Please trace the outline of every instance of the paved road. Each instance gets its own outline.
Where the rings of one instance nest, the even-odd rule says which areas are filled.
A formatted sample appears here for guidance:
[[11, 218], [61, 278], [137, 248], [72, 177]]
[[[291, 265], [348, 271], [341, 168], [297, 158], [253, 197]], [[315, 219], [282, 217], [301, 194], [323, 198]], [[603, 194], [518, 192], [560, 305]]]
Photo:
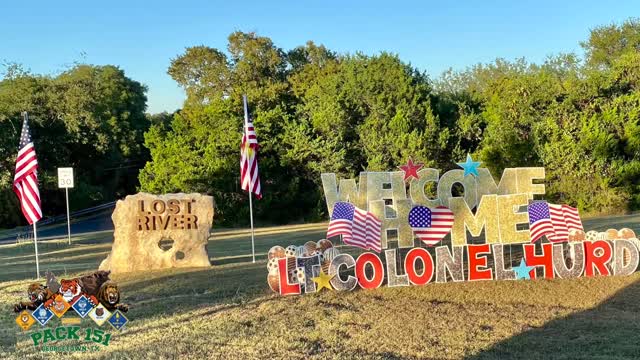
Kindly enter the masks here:
[[[630, 227], [640, 236], [640, 213], [628, 215], [609, 216], [589, 219], [584, 219], [585, 230], [593, 230], [604, 231], [609, 228], [613, 228], [618, 229], [622, 227]], [[101, 231], [114, 230], [111, 218], [111, 210], [109, 210], [95, 215], [72, 222], [71, 227], [72, 235], [76, 235]], [[67, 231], [66, 222], [53, 225], [48, 225], [38, 229], [38, 240], [46, 240], [63, 238], [67, 236]], [[9, 235], [0, 235], [0, 244], [14, 243], [18, 234], [14, 233]], [[258, 231], [268, 231], [268, 228], [263, 228]], [[223, 233], [226, 230], [221, 229]]]
[[[71, 232], [73, 236], [81, 234], [114, 229], [110, 212], [106, 212], [76, 221], [72, 221], [71, 226]], [[67, 237], [67, 230], [66, 221], [60, 224], [48, 225], [38, 229], [38, 241], [43, 240]], [[16, 241], [17, 234], [19, 230], [18, 228], [16, 231], [8, 235], [0, 235], [0, 244], [12, 243]]]

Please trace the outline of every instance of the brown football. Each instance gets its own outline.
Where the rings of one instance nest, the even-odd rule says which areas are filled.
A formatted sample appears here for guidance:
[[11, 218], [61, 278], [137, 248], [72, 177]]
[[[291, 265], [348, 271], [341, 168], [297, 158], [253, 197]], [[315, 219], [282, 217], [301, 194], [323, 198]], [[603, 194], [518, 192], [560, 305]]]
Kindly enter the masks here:
[[621, 239], [629, 239], [636, 238], [635, 232], [632, 230], [628, 228], [624, 228], [618, 231], [618, 237]]
[[586, 235], [584, 231], [572, 229], [573, 230], [570, 230], [568, 238], [569, 241], [575, 241], [573, 242], [583, 241], [586, 239]]
[[284, 258], [285, 256], [285, 248], [281, 246], [274, 246], [269, 250], [268, 255], [268, 259], [270, 260], [276, 258], [274, 259]]
[[608, 229], [606, 232], [606, 239], [609, 240], [613, 240], [618, 239], [618, 231], [614, 229]]
[[320, 240], [319, 240], [317, 244], [317, 250], [321, 252], [319, 253], [324, 253], [324, 251], [328, 249], [333, 247], [333, 243], [330, 240], [324, 239]]
[[279, 293], [279, 275], [277, 274], [269, 274], [267, 278], [267, 280], [268, 284], [272, 291]]
[[316, 242], [312, 241], [310, 241], [304, 244], [304, 256], [312, 256], [316, 250], [317, 246]]

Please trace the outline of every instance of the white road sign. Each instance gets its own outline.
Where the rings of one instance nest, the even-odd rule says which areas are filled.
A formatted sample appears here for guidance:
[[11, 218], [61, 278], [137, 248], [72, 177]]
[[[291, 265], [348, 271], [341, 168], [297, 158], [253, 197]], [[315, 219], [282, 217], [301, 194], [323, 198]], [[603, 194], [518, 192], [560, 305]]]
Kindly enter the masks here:
[[72, 188], [74, 187], [74, 183], [73, 168], [58, 168], [58, 184], [59, 188]]

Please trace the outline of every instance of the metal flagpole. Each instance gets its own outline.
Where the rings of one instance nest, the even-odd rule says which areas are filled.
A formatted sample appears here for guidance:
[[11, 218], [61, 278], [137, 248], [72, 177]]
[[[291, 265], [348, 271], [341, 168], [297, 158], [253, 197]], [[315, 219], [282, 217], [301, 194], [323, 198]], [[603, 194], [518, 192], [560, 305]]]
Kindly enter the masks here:
[[253, 219], [252, 206], [252, 194], [250, 190], [249, 194], [250, 206], [250, 214], [251, 230], [252, 250], [252, 262], [255, 263], [255, 250], [254, 231]]
[[[34, 242], [35, 253], [36, 265], [37, 279], [41, 278], [40, 277], [39, 264], [39, 259], [37, 241], [37, 230], [36, 226], [37, 220], [33, 222]], [[28, 121], [28, 111], [27, 113], [26, 111], [21, 114], [24, 116], [24, 124], [26, 125]]]
[[71, 245], [71, 240], [70, 233], [71, 235], [70, 228], [70, 220], [69, 205], [68, 188], [66, 187], [65, 186], [66, 204], [67, 215], [68, 231], [68, 244]]
[[[255, 263], [255, 249], [254, 228], [253, 220], [252, 201], [252, 191], [253, 189], [252, 176], [249, 176], [249, 191], [250, 213], [251, 236], [252, 250], [252, 262]], [[245, 120], [244, 133], [247, 134], [248, 120], [249, 122], [248, 107], [247, 99], [246, 95], [243, 95], [244, 110]], [[248, 143], [248, 137], [247, 140]], [[243, 150], [246, 151], [246, 149]]]
[[36, 222], [33, 223], [34, 237], [35, 255], [36, 259], [36, 263], [37, 279], [41, 278], [40, 277], [39, 266], [39, 259], [37, 241], [37, 235]]

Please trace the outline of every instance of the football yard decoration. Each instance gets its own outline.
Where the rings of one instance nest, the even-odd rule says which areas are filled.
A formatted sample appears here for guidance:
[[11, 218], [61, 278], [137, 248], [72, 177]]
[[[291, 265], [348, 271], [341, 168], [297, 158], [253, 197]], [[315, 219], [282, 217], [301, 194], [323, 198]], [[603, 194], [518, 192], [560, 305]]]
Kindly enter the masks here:
[[[303, 246], [273, 247], [268, 254], [268, 285], [274, 292], [284, 295], [330, 291], [349, 291], [357, 288], [372, 289], [385, 285], [391, 287], [465, 281], [500, 280], [527, 280], [539, 278], [571, 278], [586, 276], [628, 275], [636, 271], [640, 260], [639, 241], [631, 229], [610, 229], [605, 232], [585, 231], [577, 209], [566, 204], [553, 204], [545, 201], [545, 168], [538, 167], [505, 169], [498, 184], [482, 164], [467, 154], [466, 161], [457, 163], [460, 168], [441, 173], [438, 169], [426, 168], [410, 159], [406, 165], [399, 166], [401, 171], [360, 173], [358, 179], [337, 179], [334, 173], [321, 174], [330, 221], [326, 239], [307, 243]], [[433, 194], [426, 191], [428, 185], [434, 190]]]

